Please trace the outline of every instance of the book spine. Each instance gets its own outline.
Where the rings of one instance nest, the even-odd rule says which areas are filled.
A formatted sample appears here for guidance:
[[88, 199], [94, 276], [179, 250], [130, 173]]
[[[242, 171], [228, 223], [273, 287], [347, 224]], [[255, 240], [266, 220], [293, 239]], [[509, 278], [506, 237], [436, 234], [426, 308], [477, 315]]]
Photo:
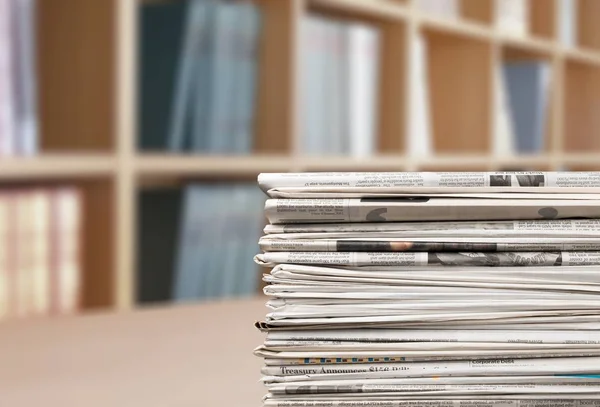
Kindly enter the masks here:
[[50, 207], [49, 191], [41, 189], [37, 189], [31, 192], [31, 234], [29, 242], [31, 256], [30, 294], [29, 301], [32, 315], [43, 315], [47, 313], [49, 308], [49, 249], [48, 251], [49, 242], [48, 238], [49, 232]]
[[47, 237], [50, 245], [49, 252], [49, 314], [56, 315], [62, 313], [61, 304], [61, 296], [62, 296], [60, 271], [61, 267], [61, 251], [63, 242], [61, 228], [60, 194], [58, 190], [54, 190], [50, 193], [49, 216], [49, 225]]
[[7, 229], [8, 238], [7, 242], [8, 246], [6, 251], [7, 255], [7, 270], [6, 274], [7, 286], [8, 317], [15, 317], [18, 312], [18, 292], [19, 244], [19, 205], [20, 201], [19, 197], [20, 193], [16, 191], [11, 191], [6, 194], [8, 209], [8, 218]]
[[0, 157], [13, 155], [15, 154], [14, 143], [14, 113], [13, 98], [11, 85], [14, 81], [11, 53], [12, 44], [11, 21], [11, 8], [14, 6], [10, 0], [0, 0]]
[[5, 193], [1, 193], [0, 196], [0, 320], [7, 318], [9, 314], [9, 285], [8, 274], [10, 266], [10, 244], [11, 246], [9, 207], [9, 196]]
[[206, 27], [207, 5], [200, 1], [190, 1], [187, 6], [187, 11], [184, 26], [183, 46], [178, 61], [175, 89], [173, 97], [169, 127], [168, 145], [171, 151], [184, 151], [189, 143], [188, 126], [188, 116], [194, 101], [192, 97], [196, 83], [203, 79], [198, 72], [194, 72], [194, 68], [201, 68], [197, 65], [199, 59], [206, 33]]
[[82, 196], [80, 191], [73, 187], [64, 187], [58, 192], [59, 196], [59, 239], [61, 242], [59, 256], [60, 265], [59, 272], [59, 296], [61, 303], [61, 311], [68, 314], [76, 312], [80, 308], [81, 294], [81, 253], [80, 244], [82, 237]]
[[13, 84], [13, 91], [15, 107], [14, 115], [15, 119], [15, 149], [19, 155], [34, 155], [37, 150], [37, 109], [35, 63], [35, 0], [19, 0], [12, 3], [12, 43]]
[[210, 0], [204, 2], [196, 1], [196, 7], [200, 7], [204, 8], [204, 16], [202, 20], [197, 23], [201, 25], [201, 31], [199, 43], [199, 50], [197, 54], [196, 64], [197, 70], [194, 74], [198, 77], [194, 89], [192, 106], [194, 106], [191, 129], [191, 133], [190, 148], [194, 151], [200, 151], [207, 152], [211, 150], [210, 142], [210, 132], [211, 120], [214, 115], [215, 108], [214, 103], [215, 91], [216, 93], [215, 84], [218, 72], [215, 65], [216, 61], [216, 47], [215, 43], [216, 37], [216, 20], [218, 7], [216, 1]]

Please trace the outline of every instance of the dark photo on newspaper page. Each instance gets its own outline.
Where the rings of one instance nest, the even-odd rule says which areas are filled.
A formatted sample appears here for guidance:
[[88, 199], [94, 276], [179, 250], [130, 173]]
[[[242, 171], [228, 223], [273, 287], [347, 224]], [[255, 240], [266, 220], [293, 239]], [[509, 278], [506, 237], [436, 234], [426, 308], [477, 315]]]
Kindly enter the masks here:
[[263, 268], [262, 280], [267, 309], [264, 319], [254, 324], [266, 337], [253, 353], [263, 359], [262, 380], [267, 392], [262, 405], [277, 407], [600, 407], [600, 173], [592, 172], [327, 173], [260, 174], [259, 186], [269, 197], [264, 206], [267, 220], [254, 261]]

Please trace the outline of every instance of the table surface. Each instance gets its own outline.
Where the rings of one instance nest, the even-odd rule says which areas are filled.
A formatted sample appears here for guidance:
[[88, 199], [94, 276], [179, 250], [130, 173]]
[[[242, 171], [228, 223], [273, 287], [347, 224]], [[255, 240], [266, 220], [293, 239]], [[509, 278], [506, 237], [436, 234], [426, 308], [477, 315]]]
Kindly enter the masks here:
[[125, 313], [100, 314], [16, 321], [10, 321], [0, 324], [0, 405], [15, 407], [25, 406], [148, 407], [156, 406], [165, 407], [217, 407], [260, 406], [265, 390], [259, 382], [262, 361], [251, 353], [262, 342], [264, 335], [254, 328], [253, 323], [265, 316], [264, 298], [139, 310]]

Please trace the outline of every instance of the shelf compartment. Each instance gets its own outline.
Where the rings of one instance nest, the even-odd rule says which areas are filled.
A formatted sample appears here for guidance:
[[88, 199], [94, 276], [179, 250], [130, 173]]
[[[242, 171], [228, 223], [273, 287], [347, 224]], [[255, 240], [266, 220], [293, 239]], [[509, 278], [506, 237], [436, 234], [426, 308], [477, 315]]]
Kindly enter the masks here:
[[114, 131], [115, 127], [113, 107], [116, 101], [116, 68], [114, 48], [117, 46], [115, 24], [116, 2], [101, 0], [78, 1], [74, 0], [46, 0], [39, 2], [37, 27], [39, 106], [40, 136], [40, 151], [112, 151], [115, 145]]
[[488, 153], [490, 148], [492, 85], [492, 44], [487, 41], [449, 34], [435, 30], [425, 29], [424, 33], [427, 51], [429, 94], [434, 150], [438, 153]]
[[564, 129], [563, 142], [566, 152], [579, 152], [600, 151], [600, 115], [597, 108], [600, 104], [600, 67], [583, 64], [577, 61], [567, 60], [565, 64], [564, 93]]
[[600, 51], [600, 26], [598, 23], [598, 17], [600, 14], [600, 2], [596, 0], [577, 0], [577, 38], [578, 46], [596, 51]]
[[557, 33], [556, 20], [557, 22], [556, 0], [529, 0], [529, 32], [531, 36], [536, 37], [543, 38], [547, 40], [556, 40]]
[[461, 16], [464, 20], [472, 21], [490, 26], [493, 24], [494, 14], [494, 0], [461, 0], [460, 3]]

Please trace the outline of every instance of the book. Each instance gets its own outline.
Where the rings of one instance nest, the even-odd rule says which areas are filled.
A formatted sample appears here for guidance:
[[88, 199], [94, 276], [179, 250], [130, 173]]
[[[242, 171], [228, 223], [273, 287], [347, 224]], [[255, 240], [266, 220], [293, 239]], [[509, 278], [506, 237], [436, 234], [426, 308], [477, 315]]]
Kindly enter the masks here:
[[354, 23], [348, 25], [346, 34], [348, 38], [347, 62], [346, 66], [348, 71], [347, 95], [342, 95], [342, 100], [347, 100], [349, 105], [347, 113], [349, 141], [349, 154], [354, 157], [366, 157], [374, 155], [376, 151], [378, 122], [377, 118], [378, 112], [378, 105], [380, 32], [375, 28], [365, 24]]
[[255, 114], [258, 52], [261, 29], [261, 15], [256, 6], [250, 3], [240, 3], [238, 7], [240, 20], [236, 34], [236, 47], [234, 56], [237, 60], [235, 78], [235, 93], [233, 109], [235, 113], [231, 144], [231, 152], [239, 154], [247, 154], [252, 151], [254, 136], [254, 118]]
[[510, 111], [510, 107], [508, 101], [506, 83], [501, 66], [494, 67], [494, 117], [493, 151], [495, 155], [502, 156], [509, 156], [515, 154], [515, 135], [513, 125], [513, 119]]
[[529, 30], [529, 2], [521, 0], [495, 0], [495, 5], [496, 27], [502, 32], [506, 34], [518, 36], [524, 36], [528, 34]]
[[408, 151], [410, 155], [423, 157], [433, 154], [433, 138], [431, 120], [429, 86], [427, 74], [428, 67], [427, 56], [427, 44], [425, 39], [422, 34], [418, 33], [410, 45], [411, 62], [409, 67], [410, 71], [410, 98], [411, 102], [409, 106], [410, 111], [409, 124]]
[[165, 2], [163, 3], [148, 3], [140, 7], [139, 17], [140, 21], [139, 28], [140, 45], [139, 52], [140, 67], [138, 100], [140, 105], [138, 147], [143, 150], [165, 150], [169, 148], [176, 149], [170, 140], [171, 117], [174, 113], [173, 101], [175, 97], [179, 57], [182, 53], [183, 31], [183, 22], [188, 11], [188, 2]]
[[50, 205], [50, 196], [48, 190], [38, 189], [34, 189], [27, 193], [29, 202], [29, 216], [30, 220], [29, 227], [26, 231], [27, 234], [21, 246], [25, 253], [29, 253], [28, 265], [30, 270], [25, 269], [20, 271], [30, 274], [26, 277], [28, 280], [27, 295], [22, 302], [27, 304], [26, 306], [28, 315], [43, 315], [49, 313], [50, 303], [50, 265], [48, 260], [50, 256], [50, 220], [51, 216]]
[[32, 155], [37, 153], [38, 145], [37, 91], [36, 64], [36, 0], [18, 0], [12, 1], [11, 14], [11, 41], [10, 54], [13, 70], [12, 90], [14, 123], [13, 143], [17, 154], [22, 155]]
[[10, 289], [9, 274], [11, 266], [11, 246], [13, 242], [12, 235], [11, 237], [12, 232], [10, 214], [10, 202], [6, 193], [0, 199], [0, 248], [2, 248], [0, 251], [0, 320], [8, 317], [10, 313]]
[[183, 192], [182, 204], [180, 208], [181, 213], [176, 242], [177, 242], [174, 269], [174, 277], [172, 297], [175, 301], [186, 301], [201, 298], [202, 282], [202, 274], [206, 272], [206, 265], [202, 261], [208, 247], [207, 238], [207, 221], [210, 215], [205, 199], [211, 196], [211, 189], [195, 186], [186, 186]]
[[379, 62], [380, 34], [376, 28], [366, 24], [342, 22], [318, 16], [309, 15], [301, 21], [301, 45], [300, 96], [301, 138], [298, 148], [302, 153], [312, 155], [350, 155], [354, 157], [363, 157], [372, 155], [376, 150], [377, 129]]
[[457, 19], [460, 13], [459, 4], [457, 0], [417, 0], [417, 6], [420, 11], [427, 14], [438, 17], [453, 19]]
[[304, 154], [311, 155], [323, 154], [327, 152], [327, 101], [326, 69], [327, 59], [327, 21], [322, 18], [310, 15], [301, 20], [301, 52], [300, 59], [302, 63], [300, 74], [300, 93], [301, 97], [300, 110], [301, 132], [302, 136], [299, 151]]
[[568, 47], [575, 47], [577, 44], [577, 35], [578, 29], [577, 18], [578, 12], [577, 10], [578, 0], [558, 0], [557, 6], [558, 10], [556, 14], [557, 21], [555, 22], [558, 29], [558, 37], [563, 46]]
[[14, 119], [14, 103], [11, 84], [14, 82], [13, 66], [11, 62], [12, 56], [11, 50], [13, 46], [11, 24], [11, 11], [14, 6], [12, 0], [0, 0], [0, 156], [10, 156], [15, 154], [16, 150], [14, 143], [15, 126]]
[[141, 191], [138, 201], [138, 229], [139, 243], [137, 257], [139, 261], [137, 275], [137, 301], [141, 303], [166, 302], [172, 299], [173, 284], [175, 273], [174, 267], [178, 242], [178, 233], [181, 222], [180, 218], [182, 201], [182, 190], [178, 188], [161, 188]]
[[185, 16], [181, 21], [183, 25], [183, 33], [180, 40], [181, 44], [176, 70], [175, 86], [169, 120], [168, 143], [170, 151], [188, 151], [192, 142], [192, 119], [194, 112], [194, 104], [198, 99], [195, 95], [198, 82], [207, 80], [203, 71], [206, 57], [204, 57], [210, 25], [209, 13], [211, 5], [207, 1], [199, 0], [193, 0], [188, 3]]
[[535, 153], [543, 150], [548, 110], [550, 77], [550, 68], [547, 62], [525, 61], [506, 62], [503, 67], [511, 116], [516, 137], [516, 150], [520, 153]]

